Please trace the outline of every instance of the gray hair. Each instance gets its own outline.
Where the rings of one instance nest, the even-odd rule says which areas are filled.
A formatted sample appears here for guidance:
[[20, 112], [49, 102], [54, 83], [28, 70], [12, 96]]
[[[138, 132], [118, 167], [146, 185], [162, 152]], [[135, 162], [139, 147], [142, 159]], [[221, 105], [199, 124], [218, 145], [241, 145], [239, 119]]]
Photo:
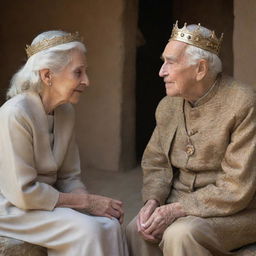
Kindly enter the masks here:
[[[219, 57], [215, 54], [192, 45], [188, 45], [186, 48], [185, 53], [188, 59], [188, 65], [192, 65], [197, 64], [200, 59], [204, 59], [208, 62], [210, 75], [214, 78], [220, 73], [222, 72], [222, 63]], [[200, 31], [201, 35], [206, 36], [210, 36], [212, 32], [208, 29], [204, 27], [200, 27]], [[199, 27], [196, 25], [190, 25], [186, 27], [189, 31], [193, 31]]]
[[[71, 60], [71, 53], [72, 49], [78, 49], [85, 53], [86, 51], [84, 44], [78, 41], [73, 41], [75, 42], [71, 42], [55, 46], [45, 50], [43, 50], [29, 57], [25, 65], [20, 68], [13, 76], [10, 83], [10, 86], [7, 93], [7, 99], [26, 91], [33, 91], [37, 93], [41, 92], [42, 88], [42, 84], [40, 76], [39, 71], [43, 69], [49, 69], [55, 72], [59, 72], [67, 66]], [[67, 35], [69, 33], [62, 31], [48, 31], [40, 34], [33, 40], [31, 45], [37, 44], [39, 42], [46, 39], [50, 39], [55, 37]]]

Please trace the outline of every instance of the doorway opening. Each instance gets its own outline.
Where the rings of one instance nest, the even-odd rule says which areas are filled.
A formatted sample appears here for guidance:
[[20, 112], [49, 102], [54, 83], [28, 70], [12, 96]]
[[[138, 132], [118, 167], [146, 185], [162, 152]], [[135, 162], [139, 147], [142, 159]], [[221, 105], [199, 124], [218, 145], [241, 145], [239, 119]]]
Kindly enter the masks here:
[[138, 26], [140, 38], [139, 46], [137, 50], [137, 54], [136, 63], [137, 67], [136, 72], [136, 143], [137, 161], [140, 162], [144, 150], [149, 140], [155, 126], [155, 111], [158, 103], [165, 95], [165, 89], [164, 84], [158, 73], [162, 63], [160, 57], [169, 38], [171, 33], [173, 21], [171, 15], [172, 1], [168, 0], [154, 1], [156, 0], [139, 0], [139, 9]]

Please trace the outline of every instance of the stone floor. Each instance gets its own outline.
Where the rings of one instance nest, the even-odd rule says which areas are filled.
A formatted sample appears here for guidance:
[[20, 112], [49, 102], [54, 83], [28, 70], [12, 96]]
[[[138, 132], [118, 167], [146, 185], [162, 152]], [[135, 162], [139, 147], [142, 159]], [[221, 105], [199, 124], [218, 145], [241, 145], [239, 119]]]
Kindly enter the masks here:
[[121, 200], [123, 203], [125, 213], [124, 226], [135, 216], [142, 205], [141, 193], [142, 179], [142, 172], [140, 167], [138, 167], [124, 172], [101, 171], [94, 169], [88, 169], [85, 174], [84, 178], [86, 185], [90, 192], [97, 194], [111, 197], [117, 199]]

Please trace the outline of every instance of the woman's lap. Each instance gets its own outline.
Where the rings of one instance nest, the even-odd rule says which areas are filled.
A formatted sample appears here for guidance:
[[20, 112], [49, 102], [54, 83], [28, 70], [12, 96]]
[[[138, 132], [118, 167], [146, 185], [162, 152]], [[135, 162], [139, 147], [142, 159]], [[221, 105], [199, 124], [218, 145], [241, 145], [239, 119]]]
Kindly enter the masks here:
[[64, 242], [66, 244], [73, 243], [82, 239], [92, 239], [96, 242], [98, 238], [111, 231], [117, 231], [121, 228], [117, 220], [111, 219], [104, 217], [98, 217], [89, 215], [67, 208], [56, 208], [52, 211], [36, 211], [38, 210], [29, 211], [23, 214], [7, 216], [0, 216], [0, 235], [14, 238], [49, 248], [55, 248], [62, 247]]

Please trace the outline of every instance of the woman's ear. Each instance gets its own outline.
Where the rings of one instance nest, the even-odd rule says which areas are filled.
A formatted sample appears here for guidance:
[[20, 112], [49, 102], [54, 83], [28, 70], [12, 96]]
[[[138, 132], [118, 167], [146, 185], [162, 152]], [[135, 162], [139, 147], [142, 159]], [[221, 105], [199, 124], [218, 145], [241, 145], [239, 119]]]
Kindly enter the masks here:
[[209, 67], [208, 69], [208, 61], [204, 59], [200, 59], [198, 63], [196, 76], [196, 80], [199, 81], [200, 81], [207, 75]]
[[52, 77], [51, 73], [49, 69], [41, 69], [43, 70], [39, 70], [40, 77], [42, 82], [46, 85], [49, 86], [51, 86], [51, 81]]

